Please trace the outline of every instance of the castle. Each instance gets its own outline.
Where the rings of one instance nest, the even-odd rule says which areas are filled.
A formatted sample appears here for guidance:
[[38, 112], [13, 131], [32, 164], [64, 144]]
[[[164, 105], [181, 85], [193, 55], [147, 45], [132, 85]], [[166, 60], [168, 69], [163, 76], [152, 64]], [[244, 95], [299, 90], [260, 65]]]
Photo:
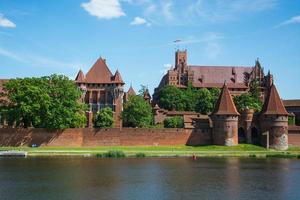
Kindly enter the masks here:
[[[208, 66], [193, 66], [187, 64], [187, 51], [181, 51], [177, 50], [175, 54], [175, 67], [170, 69], [163, 77], [158, 87], [155, 89], [152, 100], [148, 89], [143, 95], [145, 100], [153, 106], [154, 119], [155, 123], [162, 123], [165, 118], [173, 116], [182, 116], [184, 120], [184, 130], [194, 134], [196, 145], [204, 144], [208, 145], [210, 144], [232, 146], [242, 143], [252, 143], [270, 147], [275, 149], [284, 150], [288, 148], [288, 118], [294, 107], [288, 107], [290, 113], [288, 113], [281, 99], [273, 82], [273, 77], [270, 72], [266, 76], [258, 60], [256, 60], [254, 67], [238, 67], [232, 66], [228, 67]], [[87, 127], [93, 127], [93, 116], [100, 110], [105, 107], [109, 107], [113, 110], [114, 124], [115, 128], [122, 128], [121, 113], [123, 109], [123, 103], [127, 101], [131, 95], [137, 95], [131, 85], [128, 92], [124, 92], [124, 82], [118, 70], [112, 74], [104, 58], [99, 58], [85, 75], [80, 69], [75, 79], [75, 83], [83, 92], [80, 101], [88, 105], [89, 109], [86, 113], [87, 119]], [[195, 88], [218, 88], [222, 89], [218, 100], [212, 113], [208, 115], [204, 115], [194, 112], [189, 112], [169, 111], [159, 108], [155, 103], [157, 99], [159, 92], [164, 86], [169, 84], [183, 89], [187, 87], [188, 83], [192, 83]], [[239, 95], [248, 91], [252, 80], [258, 80], [261, 99], [264, 103], [261, 113], [254, 113], [252, 109], [247, 109], [240, 113], [238, 112], [232, 99], [232, 96]], [[0, 91], [3, 90], [2, 85], [9, 80], [2, 79], [0, 82]], [[5, 127], [5, 120], [1, 119], [0, 127]], [[291, 105], [298, 107], [290, 102]]]
[[175, 54], [175, 66], [168, 70], [161, 80], [158, 87], [154, 91], [153, 97], [153, 101], [156, 102], [159, 92], [165, 85], [173, 85], [179, 88], [187, 88], [188, 83], [192, 83], [193, 87], [198, 88], [222, 88], [224, 82], [226, 81], [228, 87], [232, 95], [239, 95], [248, 91], [249, 90], [249, 86], [252, 80], [258, 81], [258, 83], [261, 95], [261, 99], [264, 100], [267, 89], [271, 86], [273, 81], [273, 76], [269, 71], [266, 76], [263, 69], [258, 59], [257, 61], [256, 59], [255, 66], [250, 67], [240, 66], [204, 66], [188, 65], [188, 57], [187, 50], [181, 51], [177, 50]]

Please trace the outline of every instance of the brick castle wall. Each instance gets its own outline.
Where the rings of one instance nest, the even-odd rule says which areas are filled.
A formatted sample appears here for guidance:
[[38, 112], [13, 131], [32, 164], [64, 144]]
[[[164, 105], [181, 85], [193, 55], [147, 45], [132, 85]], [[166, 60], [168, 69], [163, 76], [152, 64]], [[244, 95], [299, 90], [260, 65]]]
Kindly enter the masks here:
[[[44, 146], [55, 146], [78, 147], [112, 146], [146, 146], [179, 145], [190, 145], [194, 146], [199, 145], [207, 145], [212, 144], [212, 135], [211, 131], [198, 129], [199, 130], [185, 129], [150, 129], [130, 128], [116, 129], [118, 128], [106, 129], [91, 129], [87, 128], [81, 129], [69, 129], [62, 131], [49, 132], [44, 129], [20, 129], [6, 128], [4, 129], [0, 129], [0, 146], [30, 146], [33, 144]], [[300, 126], [296, 127], [289, 127], [289, 145], [296, 146], [300, 146]]]
[[78, 147], [112, 146], [148, 146], [171, 145], [203, 145], [211, 143], [211, 133], [206, 131], [185, 129], [150, 129], [130, 128], [116, 129], [118, 128], [104, 129], [91, 129], [87, 128], [81, 129], [67, 129], [63, 131], [49, 132], [44, 129], [9, 129], [0, 129], [0, 146], [30, 146], [33, 144], [44, 146], [55, 146]]

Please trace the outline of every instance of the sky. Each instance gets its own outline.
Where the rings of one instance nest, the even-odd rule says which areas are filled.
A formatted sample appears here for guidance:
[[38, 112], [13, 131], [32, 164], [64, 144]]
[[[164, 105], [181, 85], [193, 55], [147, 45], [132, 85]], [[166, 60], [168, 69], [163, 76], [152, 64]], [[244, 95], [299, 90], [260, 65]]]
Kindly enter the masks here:
[[[258, 57], [266, 73], [269, 69], [274, 76], [276, 85], [283, 99], [300, 99], [300, 0], [0, 0], [0, 78], [28, 77], [49, 75], [54, 73], [66, 75], [74, 79], [80, 68], [86, 73], [93, 64], [100, 56], [106, 59], [108, 65], [113, 73], [118, 69], [126, 83], [125, 90], [132, 84], [137, 92], [141, 85], [148, 86], [151, 92], [158, 85], [160, 80], [168, 68], [174, 64], [174, 54], [176, 49], [188, 49], [188, 63], [196, 65], [247, 66], [253, 66]], [[182, 42], [174, 43], [175, 39]]]

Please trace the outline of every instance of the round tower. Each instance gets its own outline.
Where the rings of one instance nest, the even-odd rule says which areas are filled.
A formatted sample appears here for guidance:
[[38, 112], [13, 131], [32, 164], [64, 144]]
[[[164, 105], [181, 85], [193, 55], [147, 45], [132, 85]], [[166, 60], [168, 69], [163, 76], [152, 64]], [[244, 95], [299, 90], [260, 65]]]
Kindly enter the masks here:
[[237, 111], [227, 86], [226, 83], [225, 83], [217, 103], [214, 111], [211, 116], [211, 117], [213, 124], [213, 133], [212, 137], [213, 141], [213, 144], [217, 145], [234, 146], [238, 144], [238, 116], [240, 115]]
[[238, 127], [242, 127], [246, 135], [246, 142], [250, 144], [252, 143], [251, 134], [251, 128], [253, 120], [254, 112], [254, 110], [252, 109], [244, 109], [241, 113], [240, 122], [240, 126]]
[[288, 149], [288, 117], [289, 115], [284, 106], [282, 100], [281, 100], [276, 88], [274, 84], [270, 88], [269, 93], [264, 104], [261, 114], [260, 119], [260, 123], [262, 134], [265, 138], [265, 135], [269, 135], [269, 142], [264, 139], [262, 140], [262, 144], [266, 146], [266, 142], [270, 143], [269, 144], [269, 147], [275, 149], [280, 150], [284, 150]]

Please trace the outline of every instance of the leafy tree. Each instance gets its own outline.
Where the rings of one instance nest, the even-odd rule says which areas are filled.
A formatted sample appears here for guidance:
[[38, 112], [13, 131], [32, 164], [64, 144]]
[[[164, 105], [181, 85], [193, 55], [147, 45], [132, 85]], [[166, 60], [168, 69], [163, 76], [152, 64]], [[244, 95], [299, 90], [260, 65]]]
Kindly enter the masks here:
[[184, 103], [185, 96], [183, 92], [183, 91], [176, 87], [171, 85], [167, 85], [160, 91], [158, 99], [158, 105], [162, 108], [169, 110], [174, 110], [181, 111], [185, 110], [185, 101]]
[[255, 79], [251, 81], [249, 87], [249, 92], [241, 95], [239, 96], [235, 96], [233, 100], [239, 112], [241, 112], [245, 109], [252, 109], [256, 112], [260, 112], [262, 108], [262, 103], [260, 99], [260, 93], [258, 81]]
[[149, 127], [153, 121], [152, 109], [149, 103], [145, 102], [142, 96], [136, 95], [138, 96], [130, 96], [128, 101], [124, 105], [124, 109], [122, 113], [123, 125], [127, 127]]
[[114, 121], [113, 116], [113, 112], [111, 108], [107, 107], [105, 108], [104, 108], [97, 113], [94, 118], [94, 126], [96, 127], [105, 128], [109, 128], [113, 126]]
[[214, 109], [215, 101], [213, 100], [215, 100], [208, 89], [204, 88], [199, 90], [198, 89], [196, 100], [196, 111], [202, 113], [206, 114], [210, 112]]
[[195, 111], [196, 109], [196, 103], [195, 99], [196, 101], [197, 90], [191, 85], [193, 84], [189, 82], [188, 85], [187, 89], [183, 91], [184, 95], [183, 103], [185, 104], [185, 109], [183, 110], [188, 111]]
[[258, 99], [254, 97], [249, 94], [246, 93], [239, 96], [236, 96], [233, 98], [235, 105], [236, 106], [238, 111], [241, 112], [246, 109], [252, 109], [256, 112], [257, 112], [261, 111], [262, 105], [261, 101]]
[[138, 95], [143, 96], [145, 92], [147, 89], [148, 88], [144, 85], [141, 85], [141, 89], [138, 91]]
[[30, 126], [51, 129], [60, 129], [82, 127], [86, 125], [86, 118], [84, 113], [85, 109], [84, 105], [78, 101], [82, 93], [77, 87], [72, 80], [69, 80], [66, 76], [58, 75], [52, 75], [39, 78], [12, 79], [4, 85], [5, 95], [8, 100], [8, 104], [2, 104], [1, 112], [3, 115], [8, 117], [9, 124], [15, 123], [17, 127], [22, 127], [26, 128]]
[[167, 128], [183, 128], [184, 126], [184, 122], [182, 117], [177, 116], [175, 117], [166, 118], [164, 121], [164, 127]]

